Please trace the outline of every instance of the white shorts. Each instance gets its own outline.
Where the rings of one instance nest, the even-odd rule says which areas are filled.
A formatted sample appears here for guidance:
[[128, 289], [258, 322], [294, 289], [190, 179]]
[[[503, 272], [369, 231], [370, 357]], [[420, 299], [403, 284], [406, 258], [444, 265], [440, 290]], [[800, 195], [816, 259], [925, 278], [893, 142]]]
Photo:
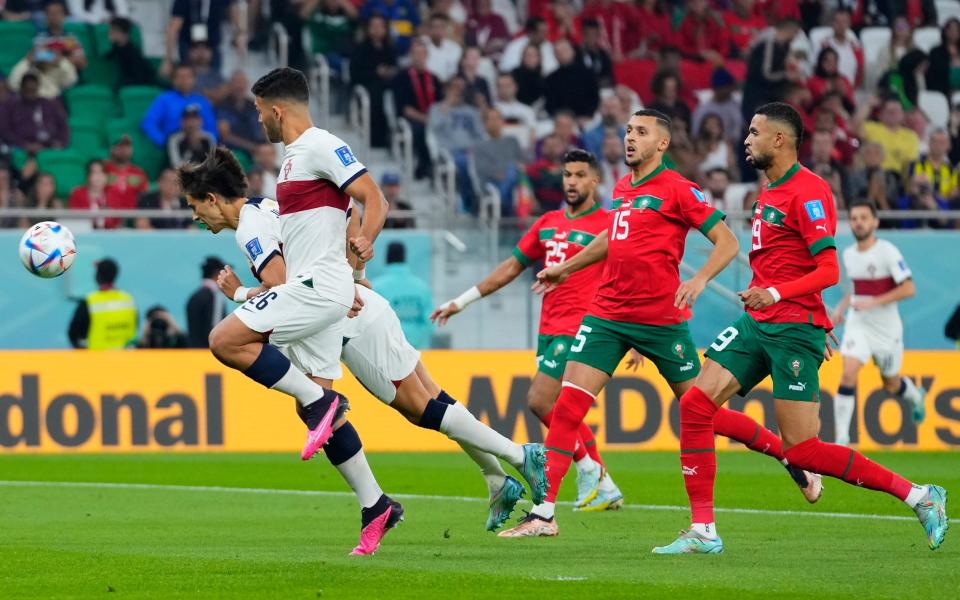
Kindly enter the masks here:
[[890, 336], [853, 322], [846, 325], [840, 348], [841, 355], [853, 358], [865, 364], [872, 358], [883, 377], [893, 377], [899, 374], [902, 365], [903, 351], [903, 343], [902, 336]]
[[247, 327], [256, 332], [269, 334], [269, 342], [281, 349], [296, 366], [308, 374], [328, 379], [338, 379], [342, 374], [339, 363], [342, 344], [342, 322], [350, 308], [322, 296], [306, 283], [307, 277], [300, 277], [270, 289], [248, 300], [233, 312]]
[[347, 341], [342, 350], [342, 359], [350, 371], [370, 393], [386, 404], [390, 404], [395, 399], [397, 384], [414, 372], [421, 355], [405, 338], [398, 318], [392, 309], [384, 312], [360, 335]]

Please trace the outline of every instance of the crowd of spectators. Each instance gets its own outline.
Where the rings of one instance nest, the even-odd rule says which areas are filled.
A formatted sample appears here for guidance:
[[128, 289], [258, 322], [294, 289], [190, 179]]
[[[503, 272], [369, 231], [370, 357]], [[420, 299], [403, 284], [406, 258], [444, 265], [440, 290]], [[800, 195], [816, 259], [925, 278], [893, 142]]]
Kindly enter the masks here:
[[[0, 169], [0, 206], [149, 207], [164, 210], [180, 205], [167, 170], [151, 181], [132, 161], [134, 143], [152, 143], [166, 155], [169, 167], [202, 157], [213, 145], [224, 144], [245, 156], [252, 194], [274, 194], [278, 151], [264, 140], [244, 72], [223, 73], [223, 51], [262, 51], [273, 23], [282, 23], [289, 33], [291, 66], [309, 69], [313, 55], [323, 54], [341, 91], [361, 85], [370, 95], [372, 144], [389, 148], [393, 119], [406, 119], [412, 132], [416, 179], [430, 178], [441, 156], [451, 157], [463, 212], [477, 213], [480, 195], [491, 187], [499, 191], [504, 216], [535, 214], [562, 206], [560, 158], [567, 149], [581, 146], [597, 155], [602, 171], [601, 191], [607, 203], [616, 178], [624, 176], [622, 126], [638, 107], [656, 108], [671, 117], [674, 131], [667, 164], [700, 184], [714, 203], [728, 210], [748, 209], [761, 183], [742, 157], [743, 131], [757, 105], [781, 99], [801, 110], [806, 130], [800, 159], [831, 183], [838, 208], [867, 197], [883, 209], [938, 210], [960, 208], [960, 107], [952, 99], [960, 90], [960, 19], [939, 17], [933, 0], [535, 0], [518, 4], [510, 0], [251, 0], [246, 21], [232, 0], [175, 0], [165, 34], [165, 56], [151, 63], [133, 41], [128, 3], [122, 0], [6, 0], [2, 18], [36, 22], [35, 46], [4, 75], [0, 91], [0, 139], [4, 153], [69, 147], [71, 117], [63, 101], [64, 92], [84, 79], [90, 58], [66, 25], [109, 23], [110, 51], [103, 56], [119, 69], [118, 85], [161, 85], [168, 88], [146, 110], [140, 126], [149, 141], [111, 138], [109, 155], [88, 164], [86, 182], [63, 199], [34, 160]], [[175, 218], [103, 220], [97, 226], [176, 227]], [[888, 222], [884, 225], [950, 227], [954, 222], [933, 218]], [[404, 182], [390, 172], [384, 176], [400, 201]], [[940, 28], [939, 43], [930, 43], [930, 28]], [[886, 28], [879, 48], [874, 41], [877, 28]]]

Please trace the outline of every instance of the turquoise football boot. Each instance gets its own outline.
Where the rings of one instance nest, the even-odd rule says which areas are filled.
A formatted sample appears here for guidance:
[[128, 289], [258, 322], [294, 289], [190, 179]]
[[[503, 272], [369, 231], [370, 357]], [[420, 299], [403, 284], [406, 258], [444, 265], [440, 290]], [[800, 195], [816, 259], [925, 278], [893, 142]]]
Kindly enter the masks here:
[[671, 555], [680, 554], [718, 554], [722, 553], [724, 549], [722, 541], [719, 537], [712, 539], [705, 538], [693, 531], [681, 531], [679, 537], [669, 545], [661, 547], [655, 547], [652, 552], [655, 554], [667, 554]]
[[949, 527], [946, 507], [947, 493], [945, 489], [936, 485], [927, 485], [927, 496], [913, 508], [926, 533], [930, 549], [935, 551], [941, 544]]
[[528, 443], [522, 446], [524, 458], [520, 471], [522, 475], [530, 487], [531, 491], [531, 499], [534, 505], [543, 503], [547, 490], [548, 482], [545, 474], [546, 458], [545, 450], [543, 444]]
[[508, 520], [518, 501], [525, 493], [523, 486], [517, 480], [510, 476], [506, 476], [504, 483], [498, 491], [491, 495], [489, 503], [489, 513], [486, 525], [486, 530], [491, 532], [497, 530]]

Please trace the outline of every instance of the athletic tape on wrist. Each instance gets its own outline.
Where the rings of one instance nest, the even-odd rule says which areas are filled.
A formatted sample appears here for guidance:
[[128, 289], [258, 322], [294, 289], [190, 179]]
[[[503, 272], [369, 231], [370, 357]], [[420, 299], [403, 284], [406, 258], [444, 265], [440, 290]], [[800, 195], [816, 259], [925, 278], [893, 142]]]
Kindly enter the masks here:
[[238, 303], [244, 303], [247, 299], [247, 295], [249, 288], [241, 286], [234, 291], [233, 300]]

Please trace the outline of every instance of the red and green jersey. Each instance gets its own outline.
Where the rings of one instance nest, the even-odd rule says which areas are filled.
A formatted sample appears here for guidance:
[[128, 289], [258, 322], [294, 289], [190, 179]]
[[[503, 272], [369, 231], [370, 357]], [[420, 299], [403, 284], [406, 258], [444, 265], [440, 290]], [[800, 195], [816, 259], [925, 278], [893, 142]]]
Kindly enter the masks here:
[[[525, 266], [542, 259], [547, 267], [561, 264], [581, 251], [600, 233], [607, 229], [607, 213], [598, 204], [591, 209], [572, 218], [565, 210], [550, 211], [541, 216], [522, 237], [513, 252], [518, 261]], [[596, 292], [603, 263], [597, 263], [570, 275], [564, 283], [545, 295], [542, 304], [539, 334], [544, 335], [575, 335], [584, 316]]]
[[[752, 242], [749, 260], [754, 274], [750, 286], [763, 288], [772, 287], [800, 278], [816, 268], [814, 256], [825, 249], [835, 248], [836, 214], [833, 196], [828, 183], [806, 168], [796, 163], [778, 180], [767, 184], [761, 192], [755, 205], [752, 223]], [[828, 329], [832, 328], [819, 291], [805, 296], [782, 300], [770, 306], [757, 310], [747, 309], [757, 322], [790, 322], [809, 323]]]
[[610, 320], [649, 325], [665, 325], [682, 323], [693, 315], [688, 309], [680, 310], [674, 307], [675, 294], [680, 283], [679, 270], [688, 231], [695, 227], [705, 234], [724, 217], [723, 213], [709, 205], [699, 187], [676, 172], [661, 165], [640, 181], [632, 182], [630, 174], [622, 178], [614, 186], [612, 210], [608, 220], [608, 249], [600, 285], [589, 314]]

